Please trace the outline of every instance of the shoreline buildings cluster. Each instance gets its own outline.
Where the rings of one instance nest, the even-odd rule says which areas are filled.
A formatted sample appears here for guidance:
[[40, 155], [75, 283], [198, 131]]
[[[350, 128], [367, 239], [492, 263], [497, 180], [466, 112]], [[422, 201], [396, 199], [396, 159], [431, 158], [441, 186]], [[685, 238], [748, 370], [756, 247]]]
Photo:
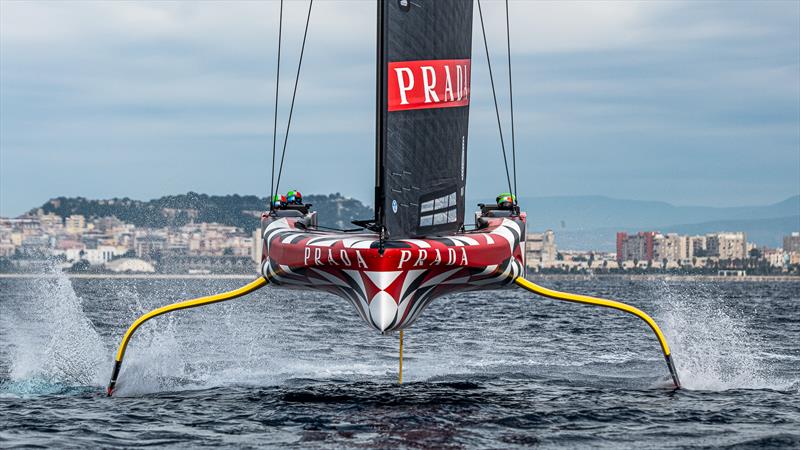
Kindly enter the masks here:
[[[0, 272], [24, 272], [40, 270], [43, 264], [54, 265], [65, 270], [82, 272], [189, 273], [250, 273], [256, 268], [261, 256], [260, 230], [249, 230], [216, 223], [190, 223], [180, 226], [156, 228], [138, 227], [113, 217], [87, 218], [78, 214], [65, 217], [40, 212], [16, 218], [0, 218]], [[557, 250], [555, 232], [548, 230], [543, 232], [528, 232], [526, 244], [526, 262], [529, 271], [547, 273], [598, 273], [672, 271], [724, 274], [800, 272], [800, 232], [784, 236], [783, 248], [758, 247], [748, 241], [744, 232], [721, 232], [692, 236], [646, 231], [635, 233], [617, 232], [615, 252]]]
[[538, 272], [590, 272], [669, 271], [712, 273], [726, 275], [742, 275], [748, 271], [762, 273], [783, 273], [797, 271], [800, 264], [800, 232], [795, 232], [783, 238], [783, 248], [759, 247], [748, 241], [744, 232], [719, 232], [693, 236], [670, 233], [664, 234], [654, 231], [645, 231], [636, 233], [618, 232], [616, 236], [616, 252], [580, 251], [557, 251], [554, 234], [550, 229], [542, 233], [527, 233], [526, 262], [528, 269]]
[[174, 273], [249, 272], [261, 258], [259, 231], [246, 231], [236, 227], [214, 223], [192, 223], [178, 227], [146, 228], [123, 222], [112, 216], [87, 220], [83, 215], [72, 215], [65, 218], [52, 214], [38, 214], [12, 218], [0, 218], [0, 258], [6, 267], [0, 268], [21, 271], [33, 270], [45, 260], [62, 268], [75, 271], [148, 272]]

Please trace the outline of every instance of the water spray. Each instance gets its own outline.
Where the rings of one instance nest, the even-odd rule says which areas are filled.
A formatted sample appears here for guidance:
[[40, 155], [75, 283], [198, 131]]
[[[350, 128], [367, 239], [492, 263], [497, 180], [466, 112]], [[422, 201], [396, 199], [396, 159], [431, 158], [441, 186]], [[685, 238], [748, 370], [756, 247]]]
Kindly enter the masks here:
[[111, 377], [107, 390], [107, 395], [111, 396], [115, 388], [126, 350], [132, 336], [139, 327], [147, 321], [158, 316], [174, 311], [192, 308], [238, 298], [259, 289], [268, 283], [266, 278], [261, 277], [248, 284], [235, 290], [213, 295], [171, 304], [154, 310], [147, 313], [138, 318], [128, 329], [124, 335], [116, 355]]

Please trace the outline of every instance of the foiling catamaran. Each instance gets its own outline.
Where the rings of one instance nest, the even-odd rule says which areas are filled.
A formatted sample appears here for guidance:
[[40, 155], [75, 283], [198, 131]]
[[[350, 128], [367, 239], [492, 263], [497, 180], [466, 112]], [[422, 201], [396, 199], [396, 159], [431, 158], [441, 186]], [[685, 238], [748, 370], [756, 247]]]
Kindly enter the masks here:
[[[280, 195], [274, 195], [278, 189], [286, 145], [285, 140], [276, 182], [272, 186], [270, 210], [262, 215], [261, 226], [263, 240], [260, 277], [244, 287], [224, 293], [168, 305], [141, 316], [127, 330], [119, 347], [107, 393], [113, 394], [127, 347], [135, 331], [145, 322], [164, 313], [235, 299], [267, 285], [288, 289], [325, 291], [347, 299], [366, 323], [383, 334], [400, 331], [399, 380], [402, 384], [402, 352], [403, 330], [413, 324], [432, 301], [442, 295], [468, 291], [500, 289], [515, 285], [543, 297], [616, 309], [643, 319], [657, 336], [675, 387], [681, 387], [667, 342], [657, 324], [641, 310], [619, 302], [550, 290], [525, 279], [526, 214], [516, 204], [516, 175], [510, 177], [480, 2], [478, 7], [509, 189], [494, 205], [481, 205], [469, 230], [465, 226], [465, 197], [468, 120], [470, 97], [473, 0], [377, 0], [377, 76], [375, 214], [373, 219], [352, 222], [360, 227], [355, 230], [332, 230], [317, 225], [317, 214], [301, 202], [284, 202]], [[297, 72], [299, 76], [313, 1], [310, 0]], [[506, 34], [509, 51], [509, 93], [511, 89], [510, 40], [508, 36], [508, 5], [506, 0]], [[515, 156], [513, 152], [513, 101], [511, 102], [512, 158], [515, 173]], [[275, 143], [273, 139], [273, 181], [275, 174]], [[280, 72], [280, 34], [279, 30], [278, 68]], [[294, 104], [293, 94], [286, 137]]]

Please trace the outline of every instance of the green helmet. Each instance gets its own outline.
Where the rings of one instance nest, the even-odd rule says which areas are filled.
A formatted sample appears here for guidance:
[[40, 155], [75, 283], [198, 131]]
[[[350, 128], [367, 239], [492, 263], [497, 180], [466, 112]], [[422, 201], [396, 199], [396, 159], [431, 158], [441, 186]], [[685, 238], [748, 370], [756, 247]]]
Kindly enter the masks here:
[[280, 194], [275, 194], [272, 200], [272, 204], [274, 208], [279, 208], [277, 209], [283, 208], [286, 206], [287, 202], [286, 198], [284, 195]]
[[287, 202], [290, 204], [302, 205], [303, 204], [302, 195], [299, 191], [295, 190], [291, 190], [286, 194]]
[[496, 204], [501, 205], [506, 204], [510, 206], [516, 204], [516, 198], [513, 194], [506, 192], [499, 194], [496, 199]]

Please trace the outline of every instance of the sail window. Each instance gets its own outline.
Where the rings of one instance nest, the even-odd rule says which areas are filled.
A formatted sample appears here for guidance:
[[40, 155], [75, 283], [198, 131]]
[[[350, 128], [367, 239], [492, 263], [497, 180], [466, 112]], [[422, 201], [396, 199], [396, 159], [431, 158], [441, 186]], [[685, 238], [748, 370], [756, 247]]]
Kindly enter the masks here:
[[458, 208], [456, 192], [451, 192], [447, 194], [440, 195], [433, 199], [428, 200], [421, 203], [419, 225], [421, 227], [427, 227], [454, 223], [458, 221]]
[[456, 208], [452, 208], [447, 211], [447, 221], [448, 223], [452, 223], [456, 221], [457, 219], [457, 210]]

